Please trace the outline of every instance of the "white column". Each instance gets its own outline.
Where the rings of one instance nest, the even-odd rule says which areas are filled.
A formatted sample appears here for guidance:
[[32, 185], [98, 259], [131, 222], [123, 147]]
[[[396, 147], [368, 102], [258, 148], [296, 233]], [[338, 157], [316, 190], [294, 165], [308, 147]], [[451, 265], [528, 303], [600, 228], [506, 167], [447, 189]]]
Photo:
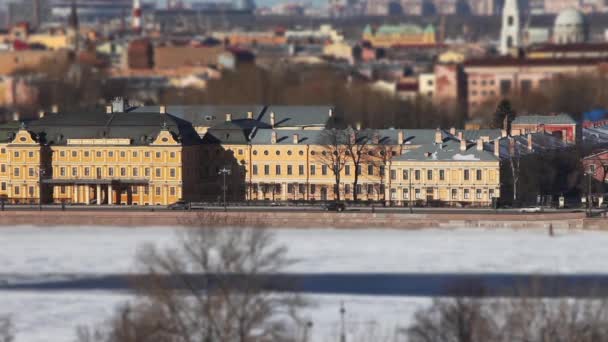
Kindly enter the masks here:
[[86, 185], [85, 188], [85, 200], [86, 205], [89, 205], [90, 203], [90, 185]]
[[72, 202], [74, 203], [78, 203], [78, 186], [76, 185], [74, 185], [74, 188]]
[[99, 184], [98, 183], [96, 189], [97, 205], [101, 205], [102, 198], [101, 195], [101, 185]]
[[112, 186], [110, 183], [108, 186], [108, 204], [110, 205], [114, 204], [114, 198], [113, 193]]

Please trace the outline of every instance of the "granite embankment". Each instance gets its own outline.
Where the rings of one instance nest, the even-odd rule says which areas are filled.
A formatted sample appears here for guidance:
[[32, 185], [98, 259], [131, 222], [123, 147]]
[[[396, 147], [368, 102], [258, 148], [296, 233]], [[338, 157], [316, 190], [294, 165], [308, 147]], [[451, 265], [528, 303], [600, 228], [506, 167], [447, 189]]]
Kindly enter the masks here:
[[583, 213], [512, 214], [422, 213], [364, 213], [276, 212], [210, 212], [140, 211], [116, 210], [118, 211], [56, 211], [10, 211], [0, 212], [0, 226], [32, 225], [37, 226], [57, 226], [61, 225], [84, 226], [186, 226], [197, 225], [210, 219], [226, 219], [239, 225], [259, 224], [275, 228], [309, 228], [313, 227], [342, 228], [384, 228], [407, 229], [434, 228], [458, 228], [462, 227], [477, 228], [545, 229], [552, 225], [556, 229], [583, 229], [608, 230], [608, 219], [586, 219]]

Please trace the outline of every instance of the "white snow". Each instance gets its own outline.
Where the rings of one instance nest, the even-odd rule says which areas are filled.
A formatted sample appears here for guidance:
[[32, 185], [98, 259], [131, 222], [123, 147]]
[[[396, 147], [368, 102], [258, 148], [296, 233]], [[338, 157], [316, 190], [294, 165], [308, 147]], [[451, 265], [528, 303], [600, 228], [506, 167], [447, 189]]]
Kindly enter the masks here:
[[[48, 292], [44, 293], [28, 292], [0, 292], [0, 315], [10, 314], [17, 330], [16, 342], [70, 342], [75, 340], [75, 331], [78, 326], [89, 326], [103, 322], [113, 313], [116, 306], [133, 298], [129, 295], [124, 293], [94, 292]], [[344, 303], [345, 312], [345, 330], [348, 341], [356, 340], [365, 341], [379, 340], [366, 337], [392, 336], [396, 328], [408, 326], [416, 310], [429, 304], [431, 299], [423, 298], [381, 297], [324, 295], [302, 296], [310, 305], [302, 310], [301, 315], [306, 321], [311, 321], [313, 326], [309, 334], [309, 341], [331, 342], [339, 340], [341, 321], [339, 312], [341, 303]]]
[[[551, 238], [544, 230], [487, 230], [462, 228], [447, 230], [334, 229], [311, 229], [275, 230], [278, 243], [285, 244], [289, 249], [289, 256], [297, 261], [286, 270], [292, 272], [321, 273], [329, 272], [368, 273], [372, 272], [395, 273], [417, 272], [428, 273], [448, 272], [453, 273], [485, 273], [490, 272], [513, 273], [608, 273], [608, 266], [605, 262], [608, 258], [608, 233], [585, 231], [558, 231], [558, 236]], [[51, 228], [17, 227], [0, 229], [0, 273], [13, 273], [37, 275], [47, 273], [127, 273], [136, 271], [133, 260], [139, 245], [153, 243], [163, 247], [173, 245], [177, 232], [172, 228], [129, 228], [63, 227]]]
[[480, 159], [471, 154], [463, 155], [459, 153], [457, 154], [455, 154], [452, 158], [453, 160], [462, 161], [479, 161]]

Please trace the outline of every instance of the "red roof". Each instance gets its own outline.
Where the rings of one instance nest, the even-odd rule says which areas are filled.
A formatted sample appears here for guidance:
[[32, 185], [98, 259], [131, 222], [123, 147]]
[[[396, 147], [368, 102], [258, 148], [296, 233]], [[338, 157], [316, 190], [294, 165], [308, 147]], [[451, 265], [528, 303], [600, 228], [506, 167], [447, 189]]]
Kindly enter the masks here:
[[595, 65], [608, 62], [608, 58], [538, 58], [534, 59], [526, 58], [504, 57], [493, 57], [491, 58], [471, 59], [464, 63], [464, 67], [499, 67], [522, 66], [554, 66], [556, 65], [561, 66], [590, 65]]

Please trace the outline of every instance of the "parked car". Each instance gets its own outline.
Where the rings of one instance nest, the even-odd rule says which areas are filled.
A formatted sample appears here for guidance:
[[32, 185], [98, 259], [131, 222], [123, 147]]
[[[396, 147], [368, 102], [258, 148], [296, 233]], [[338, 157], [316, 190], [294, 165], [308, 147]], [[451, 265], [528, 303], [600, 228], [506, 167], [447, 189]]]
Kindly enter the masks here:
[[543, 208], [538, 206], [534, 206], [532, 207], [528, 207], [522, 208], [518, 211], [521, 213], [539, 213], [543, 211], [542, 209]]
[[344, 203], [336, 202], [333, 202], [326, 204], [324, 208], [327, 211], [332, 211], [341, 212], [345, 211], [346, 207]]
[[188, 203], [182, 200], [180, 200], [176, 202], [169, 205], [168, 206], [167, 208], [173, 210], [187, 210], [188, 208]]

